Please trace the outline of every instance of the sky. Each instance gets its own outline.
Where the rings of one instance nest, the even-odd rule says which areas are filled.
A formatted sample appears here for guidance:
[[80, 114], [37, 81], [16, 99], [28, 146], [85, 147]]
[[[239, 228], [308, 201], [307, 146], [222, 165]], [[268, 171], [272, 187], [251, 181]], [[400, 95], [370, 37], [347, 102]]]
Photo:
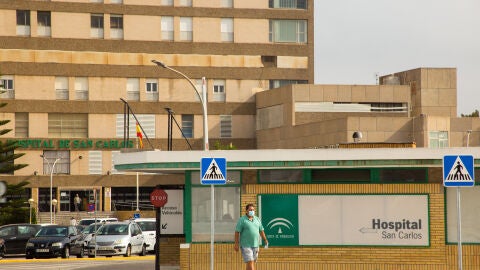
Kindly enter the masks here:
[[381, 76], [421, 67], [451, 67], [457, 69], [457, 114], [469, 114], [480, 108], [480, 0], [404, 0], [400, 1], [384, 0], [313, 0], [315, 7], [315, 84], [376, 84], [376, 74]]

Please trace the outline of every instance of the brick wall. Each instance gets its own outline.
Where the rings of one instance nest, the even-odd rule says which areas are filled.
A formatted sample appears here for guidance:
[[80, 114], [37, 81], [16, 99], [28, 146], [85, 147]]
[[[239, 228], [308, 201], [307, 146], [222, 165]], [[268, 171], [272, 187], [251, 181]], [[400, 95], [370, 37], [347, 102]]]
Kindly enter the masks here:
[[[445, 245], [445, 228], [444, 189], [441, 183], [427, 184], [326, 184], [322, 185], [312, 184], [278, 184], [266, 185], [248, 184], [244, 186], [244, 192], [241, 196], [242, 214], [245, 205], [251, 202], [257, 203], [257, 194], [421, 194], [429, 194], [430, 238], [430, 247], [374, 247], [339, 246], [327, 247], [323, 246], [313, 247], [272, 247], [268, 249], [261, 249], [256, 270], [381, 270], [454, 270], [458, 268], [457, 255], [457, 245]], [[181, 270], [210, 270], [210, 245], [203, 243], [193, 243], [181, 251]], [[216, 243], [215, 248], [215, 269], [239, 270], [246, 268], [241, 259], [241, 254], [234, 251], [232, 243]], [[463, 245], [463, 270], [475, 270], [480, 269], [480, 246], [474, 245]]]

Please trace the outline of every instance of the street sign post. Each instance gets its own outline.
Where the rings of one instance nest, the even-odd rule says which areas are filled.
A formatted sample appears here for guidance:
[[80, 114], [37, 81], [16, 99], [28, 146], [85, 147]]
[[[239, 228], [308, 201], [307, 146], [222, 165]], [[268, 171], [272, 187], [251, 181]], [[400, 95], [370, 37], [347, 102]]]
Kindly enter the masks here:
[[201, 184], [207, 185], [222, 184], [226, 184], [227, 171], [226, 168], [226, 158], [201, 158]]
[[150, 202], [155, 206], [156, 212], [156, 238], [154, 250], [155, 252], [155, 270], [160, 270], [160, 250], [161, 218], [161, 207], [163, 207], [168, 201], [168, 195], [164, 190], [157, 188], [150, 193]]
[[457, 187], [457, 232], [458, 254], [458, 269], [461, 270], [463, 269], [462, 263], [462, 259], [461, 216], [461, 192], [460, 187], [464, 186], [470, 187], [475, 185], [474, 168], [474, 161], [473, 156], [467, 155], [448, 155], [443, 157], [443, 185], [446, 187]]

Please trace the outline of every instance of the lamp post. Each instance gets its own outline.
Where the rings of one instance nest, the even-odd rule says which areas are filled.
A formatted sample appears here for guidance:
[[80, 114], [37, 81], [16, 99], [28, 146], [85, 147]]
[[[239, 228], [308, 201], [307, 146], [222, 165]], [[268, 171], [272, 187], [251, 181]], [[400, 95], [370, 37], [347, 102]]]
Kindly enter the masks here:
[[46, 161], [49, 167], [50, 171], [50, 223], [52, 223], [53, 219], [52, 215], [53, 193], [53, 177], [54, 169], [56, 164], [60, 159], [61, 158], [56, 158], [52, 166], [50, 166], [50, 162], [49, 161], [44, 155], [39, 155], [44, 159], [42, 160]]
[[56, 215], [55, 214], [56, 210], [56, 206], [58, 202], [56, 199], [54, 199], [52, 200], [53, 210], [54, 213], [53, 214], [54, 220], [53, 218], [53, 223], [56, 223], [55, 219]]
[[203, 117], [203, 149], [206, 151], [210, 150], [209, 149], [208, 136], [208, 130], [207, 109], [207, 104], [205, 87], [205, 77], [202, 78], [202, 88], [203, 95], [201, 95], [196, 86], [190, 78], [183, 73], [175, 69], [168, 66], [162, 62], [155, 60], [151, 60], [153, 63], [160, 67], [165, 68], [178, 74], [187, 80], [193, 88], [200, 101], [202, 105]]
[[[203, 151], [209, 151], [208, 134], [207, 106], [206, 82], [204, 77], [202, 77], [202, 94], [201, 96], [196, 86], [188, 76], [181, 72], [175, 69], [168, 66], [162, 62], [155, 60], [150, 60], [155, 64], [160, 67], [165, 68], [178, 74], [188, 81], [193, 88], [202, 105], [203, 117]], [[211, 237], [210, 242], [210, 269], [213, 270], [214, 268], [214, 232], [215, 234], [214, 225], [215, 210], [214, 195], [214, 186], [212, 183], [211, 188], [211, 194], [210, 198], [211, 204], [211, 224], [210, 233]], [[159, 262], [160, 261], [156, 262], [156, 268]]]
[[28, 199], [29, 207], [29, 224], [33, 223], [32, 222], [32, 210], [31, 212], [34, 202], [35, 202], [33, 198], [29, 198], [31, 199]]

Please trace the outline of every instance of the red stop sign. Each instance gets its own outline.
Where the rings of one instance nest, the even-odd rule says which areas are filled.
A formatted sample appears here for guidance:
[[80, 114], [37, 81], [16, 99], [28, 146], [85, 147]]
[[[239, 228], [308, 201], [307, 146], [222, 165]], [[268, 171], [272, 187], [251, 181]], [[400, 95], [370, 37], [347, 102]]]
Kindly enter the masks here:
[[162, 207], [167, 203], [168, 199], [168, 195], [164, 190], [160, 189], [155, 189], [151, 192], [150, 197], [150, 202], [156, 207]]

